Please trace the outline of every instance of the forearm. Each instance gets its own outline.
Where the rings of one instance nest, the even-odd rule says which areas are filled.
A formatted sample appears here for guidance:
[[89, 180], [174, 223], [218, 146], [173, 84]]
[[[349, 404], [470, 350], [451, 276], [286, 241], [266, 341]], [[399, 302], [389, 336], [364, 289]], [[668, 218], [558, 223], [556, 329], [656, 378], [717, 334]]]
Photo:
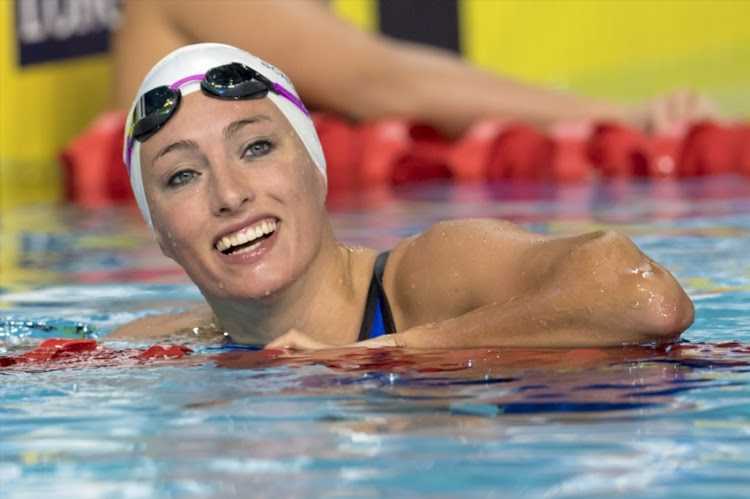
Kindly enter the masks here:
[[681, 331], [675, 328], [669, 334], [646, 327], [633, 311], [620, 306], [596, 307], [582, 307], [576, 306], [566, 309], [558, 309], [554, 306], [544, 311], [537, 297], [518, 300], [507, 306], [489, 305], [442, 323], [415, 327], [393, 335], [363, 342], [362, 346], [374, 347], [381, 346], [395, 346], [426, 349], [487, 347], [561, 348], [610, 347], [634, 344], [671, 342], [678, 337]]
[[[622, 341], [622, 335], [591, 319], [585, 322], [570, 316], [576, 313], [581, 315], [589, 313], [579, 310], [571, 310], [559, 311], [557, 317], [548, 313], [542, 314], [537, 311], [534, 315], [530, 315], [528, 304], [520, 300], [513, 303], [513, 307], [491, 305], [480, 308], [454, 319], [440, 323], [415, 327], [402, 332], [365, 341], [360, 344], [368, 347], [391, 346], [425, 349], [488, 347], [561, 348], [592, 347], [608, 347], [641, 342], [635, 341]], [[538, 302], [533, 308], [539, 309]]]

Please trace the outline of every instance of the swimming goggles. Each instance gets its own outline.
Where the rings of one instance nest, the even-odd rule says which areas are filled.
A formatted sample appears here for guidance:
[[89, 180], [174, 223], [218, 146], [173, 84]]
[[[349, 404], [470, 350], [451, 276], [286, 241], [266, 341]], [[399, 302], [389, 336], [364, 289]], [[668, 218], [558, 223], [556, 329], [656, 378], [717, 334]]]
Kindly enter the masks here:
[[290, 101], [309, 117], [310, 113], [298, 97], [279, 84], [271, 81], [258, 72], [243, 64], [235, 62], [211, 68], [204, 74], [191, 75], [181, 79], [169, 86], [165, 85], [149, 90], [138, 99], [133, 112], [132, 123], [128, 131], [127, 146], [129, 164], [134, 140], [142, 142], [147, 140], [169, 121], [179, 107], [181, 99], [180, 86], [193, 81], [200, 81], [201, 89], [206, 96], [228, 100], [257, 99], [264, 98], [271, 91]]

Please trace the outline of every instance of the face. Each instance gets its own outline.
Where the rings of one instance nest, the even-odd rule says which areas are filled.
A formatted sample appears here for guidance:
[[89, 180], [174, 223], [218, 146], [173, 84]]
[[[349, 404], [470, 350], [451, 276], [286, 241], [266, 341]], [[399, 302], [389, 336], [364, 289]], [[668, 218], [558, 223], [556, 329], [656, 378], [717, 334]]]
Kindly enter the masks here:
[[287, 119], [269, 99], [230, 101], [206, 97], [200, 91], [185, 95], [177, 112], [162, 129], [140, 146], [143, 181], [157, 240], [165, 254], [181, 265], [207, 298], [259, 299], [270, 296], [294, 282], [316, 258], [326, 237], [325, 182]]

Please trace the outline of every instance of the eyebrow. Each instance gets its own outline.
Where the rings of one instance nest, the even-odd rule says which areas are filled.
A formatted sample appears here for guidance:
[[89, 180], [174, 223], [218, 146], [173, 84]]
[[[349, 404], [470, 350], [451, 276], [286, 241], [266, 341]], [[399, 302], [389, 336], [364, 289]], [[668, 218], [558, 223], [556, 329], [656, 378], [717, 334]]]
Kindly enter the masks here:
[[244, 127], [250, 125], [265, 121], [272, 122], [271, 118], [265, 115], [259, 115], [236, 121], [231, 123], [225, 127], [223, 131], [223, 135], [225, 139], [229, 139], [232, 135], [236, 133]]
[[[236, 121], [231, 123], [224, 128], [223, 133], [224, 138], [227, 139], [247, 125], [250, 125], [265, 121], [272, 122], [271, 118], [265, 115], [258, 115], [252, 117]], [[192, 140], [181, 140], [166, 146], [159, 151], [153, 160], [155, 161], [171, 152], [182, 150], [191, 151], [199, 151], [200, 148], [197, 142]]]
[[169, 153], [175, 151], [179, 150], [196, 151], [200, 149], [196, 141], [190, 140], [181, 140], [168, 145], [161, 149], [157, 154], [154, 159], [155, 161]]

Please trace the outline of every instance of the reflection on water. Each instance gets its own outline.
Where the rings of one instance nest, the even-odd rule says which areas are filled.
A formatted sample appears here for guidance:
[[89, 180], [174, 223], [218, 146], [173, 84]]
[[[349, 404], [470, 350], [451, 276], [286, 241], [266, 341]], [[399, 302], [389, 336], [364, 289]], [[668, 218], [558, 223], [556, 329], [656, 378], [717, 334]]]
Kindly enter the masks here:
[[444, 218], [487, 216], [512, 219], [542, 233], [569, 234], [607, 227], [622, 230], [677, 276], [696, 303], [697, 318], [682, 344], [664, 348], [585, 349], [560, 351], [481, 349], [454, 352], [354, 351], [291, 355], [287, 352], [221, 351], [203, 346], [182, 359], [138, 362], [121, 360], [145, 345], [105, 343], [108, 330], [144, 314], [193, 306], [201, 297], [179, 268], [162, 256], [133, 206], [90, 211], [68, 206], [29, 206], [2, 213], [0, 325], [0, 355], [17, 355], [47, 337], [94, 338], [119, 352], [108, 360], [72, 356], [66, 363], [17, 366], [0, 370], [0, 461], [1, 495], [11, 497], [50, 497], [64, 492], [72, 497], [681, 497], [745, 497], [750, 482], [750, 245], [750, 180], [734, 177], [685, 181], [600, 183], [553, 188], [545, 185], [438, 186], [330, 200], [335, 229], [343, 241], [383, 248]]

